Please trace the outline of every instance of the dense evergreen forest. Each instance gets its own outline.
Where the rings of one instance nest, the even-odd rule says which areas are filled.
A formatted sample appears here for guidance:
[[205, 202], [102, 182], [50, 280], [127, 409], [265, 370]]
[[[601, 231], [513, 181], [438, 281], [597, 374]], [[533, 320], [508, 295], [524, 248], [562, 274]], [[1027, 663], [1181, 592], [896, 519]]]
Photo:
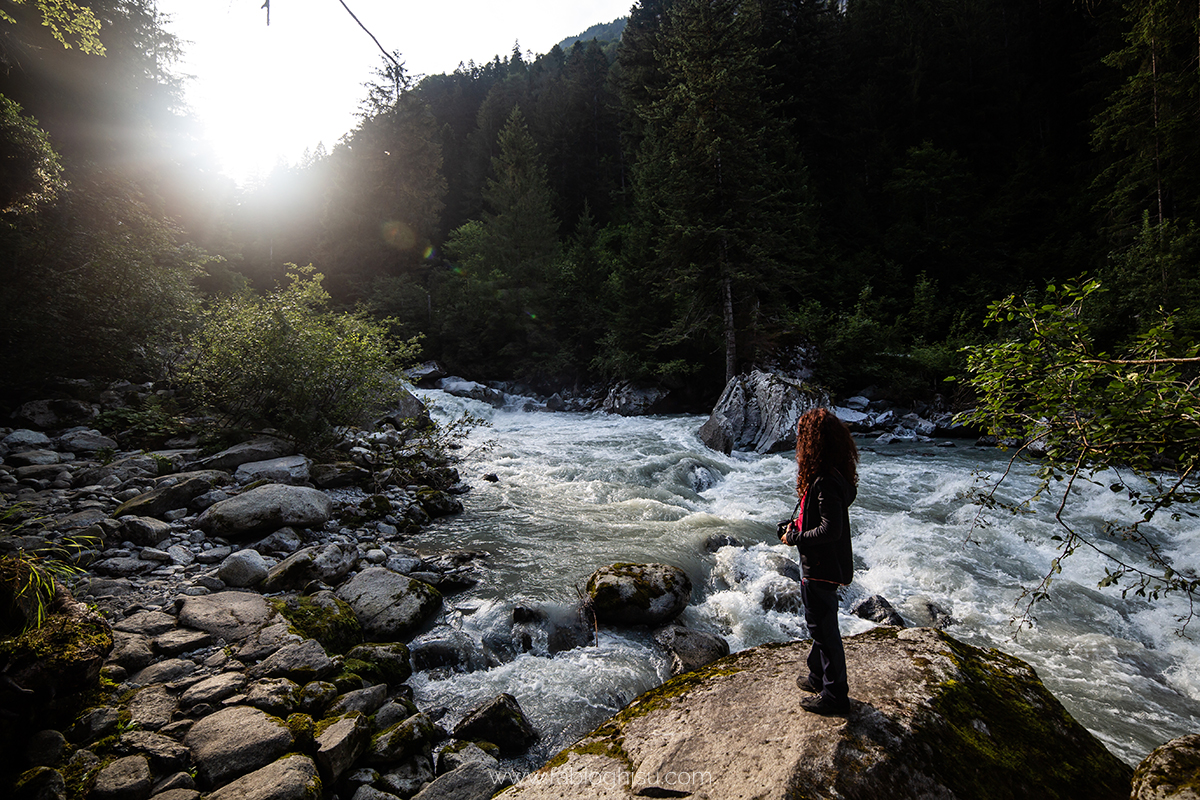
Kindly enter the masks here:
[[[982, 325], [988, 304], [1011, 293], [1039, 295], [1048, 284], [1089, 274], [1107, 290], [1090, 311], [1099, 340], [1115, 344], [1148, 328], [1157, 307], [1182, 310], [1174, 334], [1194, 341], [1200, 322], [1197, 219], [1200, 206], [1200, 21], [1196, 6], [1170, 0], [1097, 0], [1091, 3], [976, 0], [638, 0], [627, 19], [533, 58], [519, 51], [419, 79], [386, 61], [364, 92], [361, 120], [336, 145], [240, 190], [215, 173], [182, 110], [181, 80], [171, 67], [180, 51], [151, 0], [0, 2], [3, 196], [0, 207], [0, 369], [14, 390], [50, 376], [130, 376], [168, 371], [196, 310], [220, 294], [271, 290], [290, 264], [315, 265], [335, 303], [383, 318], [400, 340], [420, 335], [423, 354], [473, 379], [518, 379], [547, 390], [611, 379], [661, 381], [699, 408], [712, 401], [732, 374], [809, 353], [819, 379], [841, 394], [869, 387], [895, 399], [929, 398], [965, 366], [960, 348], [996, 334]], [[41, 24], [51, 8], [69, 22], [93, 16], [100, 30]]]

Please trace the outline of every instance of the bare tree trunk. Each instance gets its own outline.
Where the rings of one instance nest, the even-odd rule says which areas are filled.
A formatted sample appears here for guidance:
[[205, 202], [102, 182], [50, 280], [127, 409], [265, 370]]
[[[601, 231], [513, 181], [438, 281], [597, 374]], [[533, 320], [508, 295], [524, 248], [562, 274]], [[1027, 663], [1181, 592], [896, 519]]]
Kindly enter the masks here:
[[727, 271], [723, 279], [723, 294], [725, 341], [726, 369], [726, 385], [737, 375], [737, 353], [732, 291], [732, 281]]

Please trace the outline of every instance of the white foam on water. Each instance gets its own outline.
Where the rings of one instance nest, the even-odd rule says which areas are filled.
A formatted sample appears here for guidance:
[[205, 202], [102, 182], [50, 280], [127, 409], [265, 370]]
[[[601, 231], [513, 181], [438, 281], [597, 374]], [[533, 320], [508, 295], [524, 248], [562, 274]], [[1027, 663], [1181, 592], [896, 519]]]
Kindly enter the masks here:
[[[703, 418], [517, 413], [432, 392], [446, 413], [466, 409], [492, 422], [472, 436], [465, 451], [490, 438], [496, 446], [459, 467], [474, 490], [464, 498], [467, 513], [440, 521], [413, 538], [418, 547], [475, 547], [490, 552], [488, 579], [464, 597], [482, 602], [547, 602], [565, 609], [577, 601], [576, 588], [597, 567], [618, 561], [673, 563], [685, 569], [695, 584], [692, 604], [681, 617], [684, 624], [724, 635], [734, 651], [766, 642], [807, 638], [801, 612], [764, 608], [764, 596], [785, 597], [789, 580], [778, 574], [779, 558], [796, 559], [796, 550], [777, 544], [774, 525], [795, 507], [793, 455], [724, 455], [707, 450], [696, 437]], [[1174, 595], [1151, 603], [1115, 588], [1096, 589], [1109, 560], [1083, 547], [1066, 560], [1051, 586], [1051, 600], [1035, 605], [1029, 627], [1019, 631], [1012, 621], [1025, 610], [1021, 589], [1036, 587], [1058, 553], [1057, 495], [1049, 495], [1017, 515], [998, 510], [982, 515], [967, 495], [999, 477], [1008, 467], [1008, 455], [990, 448], [863, 444], [858, 498], [851, 509], [856, 565], [855, 582], [846, 590], [839, 618], [844, 636], [873, 627], [849, 613], [854, 603], [872, 594], [883, 594], [910, 624], [927, 622], [931, 602], [954, 618], [947, 632], [971, 644], [1002, 649], [1029, 662], [1068, 710], [1123, 759], [1134, 764], [1161, 742], [1200, 728], [1200, 620], [1189, 628], [1193, 639], [1176, 635], [1187, 605]], [[549, 732], [537, 752], [549, 755], [582, 733], [576, 719], [587, 719], [587, 731], [629, 699], [665, 678], [665, 657], [644, 637], [608, 632], [600, 648], [583, 648], [551, 657], [530, 655], [481, 673], [413, 678], [421, 697], [462, 712], [473, 702], [510, 690]], [[1103, 531], [1107, 520], [1131, 514], [1126, 497], [1107, 488], [1115, 476], [1103, 475], [1072, 490], [1067, 518], [1113, 553], [1134, 559], [1136, 549]], [[1181, 566], [1198, 564], [1200, 531], [1194, 518], [1158, 519], [1145, 530]], [[1030, 466], [1017, 465], [994, 496], [1010, 504], [1027, 498], [1037, 486]], [[704, 545], [714, 533], [745, 544], [708, 552]], [[480, 480], [489, 471], [501, 478], [497, 484]]]

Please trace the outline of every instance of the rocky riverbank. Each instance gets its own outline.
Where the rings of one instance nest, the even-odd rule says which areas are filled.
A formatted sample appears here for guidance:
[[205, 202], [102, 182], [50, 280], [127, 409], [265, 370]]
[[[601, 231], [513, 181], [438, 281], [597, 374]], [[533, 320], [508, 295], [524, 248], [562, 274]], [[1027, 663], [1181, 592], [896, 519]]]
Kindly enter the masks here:
[[[415, 671], [487, 669], [533, 649], [546, 655], [591, 644], [594, 625], [661, 625], [655, 636], [682, 678], [630, 705], [613, 724], [676, 696], [685, 698], [662, 735], [692, 748], [723, 748], [709, 728], [740, 729], [692, 695], [691, 688], [733, 673], [729, 661], [704, 669], [730, 650], [725, 642], [672, 624], [692, 594], [685, 574], [664, 565], [614, 564], [593, 574], [579, 620], [549, 619], [536, 608], [518, 608], [480, 643], [442, 623], [443, 597], [488, 577], [487, 557], [472, 551], [421, 552], [405, 545], [406, 532], [462, 508], [457, 474], [413, 452], [406, 426], [420, 411], [406, 401], [407, 408], [348, 438], [336, 459], [319, 464], [264, 436], [207, 456], [185, 441], [147, 452], [130, 450], [47, 404], [55, 420], [24, 418], [25, 428], [0, 430], [0, 494], [13, 521], [32, 521], [7, 543], [29, 554], [47, 546], [69, 549], [86, 572], [73, 584], [75, 595], [54, 598], [52, 622], [39, 635], [7, 639], [0, 654], [3, 780], [15, 797], [64, 798], [341, 798], [345, 800], [490, 796], [515, 777], [504, 765], [538, 737], [511, 696], [499, 694], [464, 716], [415, 705], [408, 681]], [[748, 651], [732, 656], [737, 672], [754, 678], [728, 702], [752, 706], [794, 696], [793, 674], [777, 686], [772, 667]], [[967, 737], [960, 708], [942, 703], [935, 689], [958, 678], [939, 672], [939, 680], [895, 688]], [[1020, 709], [993, 694], [985, 707], [972, 695], [971, 731], [991, 730]], [[611, 751], [612, 738], [596, 743], [593, 735], [547, 766], [557, 770], [581, 752]], [[852, 752], [862, 731], [853, 725], [839, 730], [834, 750]], [[929, 631], [894, 637], [899, 641], [938, 641], [957, 654], [953, 641]], [[758, 744], [737, 749], [755, 764], [774, 755], [774, 749]], [[875, 778], [901, 767], [881, 755]], [[1159, 786], [1167, 754], [1146, 774]], [[868, 694], [856, 698], [876, 709], [888, 700]], [[648, 795], [664, 796], [672, 787], [646, 784]], [[891, 738], [868, 748], [888, 754]], [[979, 663], [986, 665], [1009, 663], [996, 654]], [[532, 777], [511, 791], [531, 792]], [[884, 657], [864, 650], [864, 663]]]

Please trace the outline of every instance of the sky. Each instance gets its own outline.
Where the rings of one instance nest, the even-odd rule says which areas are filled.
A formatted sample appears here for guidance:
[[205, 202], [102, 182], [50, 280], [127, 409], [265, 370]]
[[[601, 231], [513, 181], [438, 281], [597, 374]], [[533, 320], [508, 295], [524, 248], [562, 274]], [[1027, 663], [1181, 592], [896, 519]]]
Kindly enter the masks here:
[[[380, 51], [339, 0], [271, 0], [269, 27], [262, 0], [157, 0], [158, 10], [169, 18], [165, 27], [183, 42], [185, 56], [175, 69], [187, 77], [186, 101], [201, 123], [224, 172], [241, 183], [267, 172], [280, 160], [293, 164], [322, 142], [328, 151], [354, 126], [367, 83], [384, 60]], [[577, 35], [593, 25], [628, 15], [633, 0], [345, 0], [345, 4], [389, 52], [398, 51], [410, 77], [452, 72], [461, 62], [485, 63], [497, 55], [507, 57], [518, 42], [522, 53], [543, 54], [562, 39]]]

